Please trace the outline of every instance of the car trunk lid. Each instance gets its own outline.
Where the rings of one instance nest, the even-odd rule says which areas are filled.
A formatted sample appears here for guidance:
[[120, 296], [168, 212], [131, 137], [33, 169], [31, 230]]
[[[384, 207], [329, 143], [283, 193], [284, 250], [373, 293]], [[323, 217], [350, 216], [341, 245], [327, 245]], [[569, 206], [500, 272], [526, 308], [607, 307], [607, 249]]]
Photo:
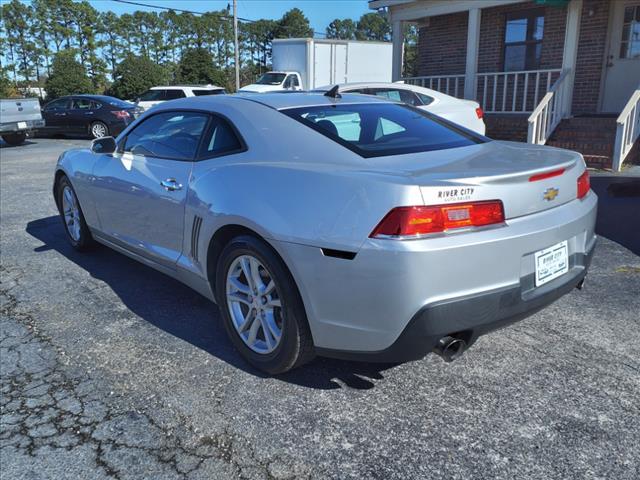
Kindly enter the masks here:
[[473, 146], [398, 156], [384, 165], [408, 178], [408, 183], [419, 185], [425, 205], [432, 205], [502, 199], [505, 210], [505, 218], [509, 219], [550, 209], [576, 199], [577, 193], [577, 179], [584, 170], [584, 163], [579, 154], [569, 151], [509, 142], [493, 141]]

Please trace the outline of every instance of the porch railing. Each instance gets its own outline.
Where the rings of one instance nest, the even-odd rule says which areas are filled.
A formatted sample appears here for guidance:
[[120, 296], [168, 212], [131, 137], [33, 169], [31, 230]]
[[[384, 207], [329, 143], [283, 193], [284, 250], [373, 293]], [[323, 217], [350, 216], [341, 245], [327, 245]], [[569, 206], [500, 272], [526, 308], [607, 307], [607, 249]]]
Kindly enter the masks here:
[[564, 70], [528, 118], [528, 133], [527, 142], [535, 144], [544, 145], [547, 141], [561, 120], [567, 116], [566, 97], [568, 93], [569, 83], [567, 80], [570, 70]]
[[632, 95], [621, 113], [617, 119], [617, 126], [616, 137], [614, 146], [613, 167], [613, 171], [620, 171], [623, 162], [633, 147], [634, 143], [640, 136], [640, 84]]
[[560, 75], [561, 69], [547, 69], [545, 70], [479, 73], [476, 76], [476, 87], [477, 97], [485, 113], [511, 113], [520, 114], [532, 112], [538, 103], [538, 99], [545, 95], [552, 85]]
[[445, 94], [460, 98], [464, 97], [464, 86], [465, 74], [459, 75], [448, 75], [426, 76], [410, 77], [404, 78], [405, 83], [416, 85], [438, 91]]

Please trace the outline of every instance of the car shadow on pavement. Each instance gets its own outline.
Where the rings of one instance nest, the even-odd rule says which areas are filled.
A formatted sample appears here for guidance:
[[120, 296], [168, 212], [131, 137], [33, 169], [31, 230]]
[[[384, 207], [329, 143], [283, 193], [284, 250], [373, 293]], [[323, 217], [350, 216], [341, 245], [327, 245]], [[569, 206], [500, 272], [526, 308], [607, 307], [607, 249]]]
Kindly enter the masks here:
[[29, 145], [36, 144], [37, 142], [26, 140], [21, 144], [17, 145], [11, 145], [7, 143], [2, 140], [0, 140], [0, 149], [11, 148], [18, 148], [23, 147]]
[[640, 178], [602, 175], [594, 176], [590, 178], [592, 190], [598, 195], [598, 211], [596, 227], [596, 233], [618, 243], [640, 256]]
[[[109, 248], [99, 245], [90, 253], [78, 253], [67, 242], [61, 221], [57, 215], [28, 222], [26, 232], [44, 244], [33, 249], [37, 252], [56, 251], [86, 271], [94, 278], [106, 283], [129, 310], [154, 326], [203, 350], [237, 368], [261, 378], [267, 376], [246, 363], [231, 344], [224, 329], [217, 306], [204, 297], [177, 281]], [[369, 389], [375, 387], [375, 381], [383, 379], [382, 372], [395, 364], [374, 364], [319, 358], [298, 369], [276, 377], [283, 381], [314, 389], [334, 389], [346, 387], [357, 389]]]

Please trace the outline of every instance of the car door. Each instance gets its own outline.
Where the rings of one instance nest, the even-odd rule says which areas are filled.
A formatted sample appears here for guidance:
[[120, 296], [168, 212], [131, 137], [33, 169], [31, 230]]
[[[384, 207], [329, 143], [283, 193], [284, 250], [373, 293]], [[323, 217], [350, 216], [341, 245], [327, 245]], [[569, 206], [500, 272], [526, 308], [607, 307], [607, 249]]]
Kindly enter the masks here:
[[89, 127], [96, 115], [96, 102], [91, 99], [82, 97], [78, 97], [72, 99], [69, 111], [68, 110], [67, 120], [68, 130], [77, 133], [85, 133], [89, 131]]
[[138, 125], [119, 142], [118, 151], [112, 155], [104, 155], [96, 161], [93, 173], [93, 191], [101, 232], [111, 241], [155, 262], [173, 268], [181, 253], [182, 249], [185, 203], [193, 163], [210, 116], [205, 113], [186, 111], [163, 111], [150, 116]]
[[60, 132], [66, 129], [67, 125], [68, 108], [71, 98], [65, 97], [53, 101], [47, 104], [42, 111], [42, 115], [45, 122], [44, 131], [51, 134]]

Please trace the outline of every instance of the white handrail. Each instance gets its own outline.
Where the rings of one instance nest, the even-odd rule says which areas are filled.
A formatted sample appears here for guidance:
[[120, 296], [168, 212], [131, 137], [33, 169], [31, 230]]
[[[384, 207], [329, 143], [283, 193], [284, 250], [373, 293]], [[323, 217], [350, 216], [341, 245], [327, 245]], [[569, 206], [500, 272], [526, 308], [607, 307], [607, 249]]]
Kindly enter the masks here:
[[565, 80], [569, 77], [570, 70], [564, 70], [528, 118], [528, 133], [527, 142], [540, 145], [544, 145], [547, 141], [561, 120], [567, 116], [567, 107], [565, 104], [568, 92], [568, 82]]
[[403, 79], [407, 84], [416, 85], [438, 91], [445, 94], [460, 98], [464, 92], [463, 83], [464, 85], [465, 74], [455, 74], [453, 75], [437, 75], [427, 76], [407, 77]]
[[635, 141], [640, 135], [640, 84], [632, 95], [616, 121], [617, 126], [612, 167], [614, 171], [620, 171], [623, 162], [633, 147]]
[[477, 97], [485, 113], [516, 114], [530, 113], [538, 103], [539, 95], [544, 95], [550, 88], [552, 84], [561, 74], [561, 69], [542, 69], [540, 70], [531, 70], [500, 72], [484, 72], [476, 74], [476, 83]]

